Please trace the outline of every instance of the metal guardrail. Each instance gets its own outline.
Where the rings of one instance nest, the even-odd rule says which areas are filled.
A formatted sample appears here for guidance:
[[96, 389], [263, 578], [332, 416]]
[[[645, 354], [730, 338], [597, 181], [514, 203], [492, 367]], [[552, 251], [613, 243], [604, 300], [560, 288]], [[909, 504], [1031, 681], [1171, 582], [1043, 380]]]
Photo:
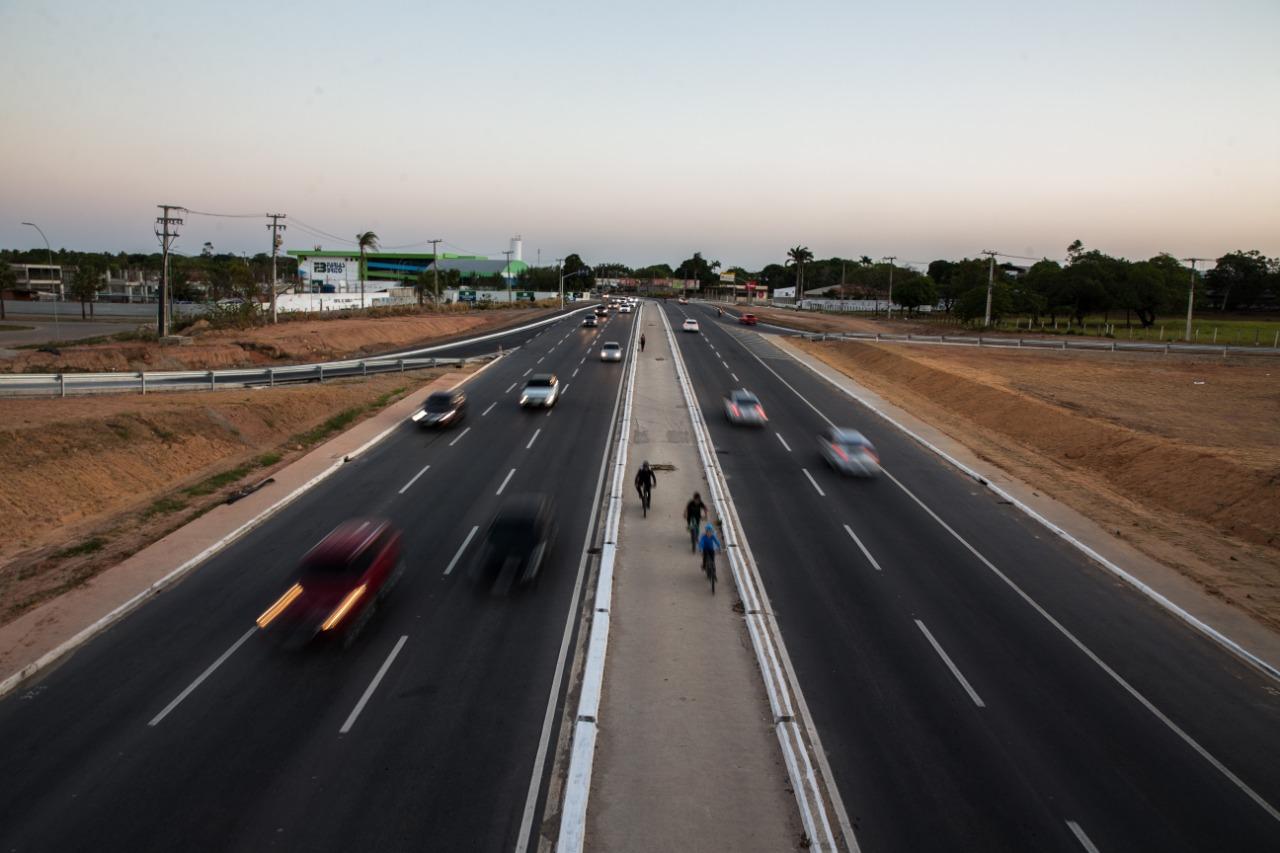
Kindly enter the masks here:
[[1131, 351], [1165, 354], [1174, 353], [1219, 355], [1280, 356], [1280, 348], [1220, 345], [1137, 342], [1123, 341], [1054, 339], [901, 334], [862, 332], [816, 333], [787, 329], [795, 334], [810, 340], [864, 340], [885, 342], [935, 343], [1000, 348], [1033, 348], [1058, 350]]
[[0, 374], [0, 396], [63, 396], [98, 393], [147, 392], [182, 390], [211, 390], [260, 386], [272, 387], [276, 385], [388, 373], [450, 365], [462, 366], [469, 362], [486, 361], [498, 354], [465, 357], [391, 358], [355, 360], [278, 367], [193, 371], [153, 371], [90, 373]]

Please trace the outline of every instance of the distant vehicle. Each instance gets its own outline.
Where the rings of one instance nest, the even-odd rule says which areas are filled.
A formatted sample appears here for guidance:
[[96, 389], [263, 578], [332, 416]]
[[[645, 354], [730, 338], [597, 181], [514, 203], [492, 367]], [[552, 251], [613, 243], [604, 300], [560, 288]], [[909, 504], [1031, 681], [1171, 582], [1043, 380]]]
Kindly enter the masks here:
[[688, 300], [684, 297], [680, 297], [678, 300], [678, 304], [682, 305], [686, 305], [688, 304]]
[[879, 457], [870, 441], [857, 430], [829, 426], [819, 437], [819, 450], [828, 465], [838, 472], [855, 476], [874, 477], [880, 473], [880, 462]]
[[745, 313], [739, 316], [739, 323], [746, 325], [757, 325], [758, 320], [754, 314], [749, 313]]
[[473, 581], [490, 583], [503, 588], [536, 580], [555, 539], [556, 526], [554, 505], [550, 497], [543, 495], [513, 495], [501, 506], [489, 526], [470, 571]]
[[467, 404], [466, 395], [460, 390], [435, 391], [428, 396], [422, 409], [413, 416], [412, 420], [422, 427], [446, 427], [455, 424], [466, 416]]
[[767, 423], [767, 417], [759, 400], [754, 394], [745, 389], [732, 390], [724, 401], [724, 405], [726, 416], [731, 423], [741, 425], [762, 426]]
[[618, 309], [620, 313], [632, 313], [632, 307], [630, 303], [623, 303]]
[[342, 523], [303, 557], [295, 581], [282, 596], [257, 618], [259, 630], [288, 647], [299, 647], [321, 636], [341, 637], [345, 644], [350, 644], [374, 611], [376, 602], [388, 592], [403, 572], [400, 533], [385, 520], [357, 519]]
[[600, 317], [607, 317], [609, 308], [605, 305], [597, 306], [594, 313]]
[[689, 332], [698, 333], [700, 329], [697, 319], [689, 318], [683, 322], [682, 331]]
[[622, 352], [620, 344], [616, 342], [607, 342], [603, 344], [600, 355], [600, 361], [611, 361], [620, 362], [622, 359]]
[[534, 407], [550, 408], [557, 402], [560, 388], [558, 378], [553, 374], [534, 374], [526, 382], [521, 391], [519, 402], [521, 407], [536, 408]]
[[581, 326], [589, 328], [593, 328], [598, 327], [599, 324], [597, 318], [593, 315], [588, 315], [584, 317]]

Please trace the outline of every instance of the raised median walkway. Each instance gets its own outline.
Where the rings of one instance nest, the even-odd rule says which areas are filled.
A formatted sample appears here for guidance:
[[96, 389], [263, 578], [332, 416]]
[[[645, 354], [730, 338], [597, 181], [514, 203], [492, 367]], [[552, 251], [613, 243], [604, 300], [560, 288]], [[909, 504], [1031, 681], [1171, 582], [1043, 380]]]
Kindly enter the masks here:
[[713, 596], [690, 544], [683, 517], [685, 504], [696, 490], [711, 505], [666, 335], [653, 307], [646, 306], [639, 317], [648, 342], [637, 366], [630, 457], [631, 475], [644, 459], [658, 467], [652, 509], [646, 519], [630, 484], [621, 519], [609, 643], [588, 812], [586, 851], [774, 851], [800, 848], [802, 826], [762, 681], [726, 559], [720, 557], [718, 590]]

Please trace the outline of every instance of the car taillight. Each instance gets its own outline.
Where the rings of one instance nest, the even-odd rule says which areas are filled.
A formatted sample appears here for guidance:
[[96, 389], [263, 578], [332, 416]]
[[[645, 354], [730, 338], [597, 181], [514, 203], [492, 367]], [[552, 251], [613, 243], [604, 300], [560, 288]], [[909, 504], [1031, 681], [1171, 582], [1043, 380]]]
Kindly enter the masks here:
[[764, 412], [761, 406], [757, 405], [755, 408], [756, 411], [761, 420], [767, 420], [767, 417]]
[[363, 595], [367, 585], [362, 584], [351, 591], [341, 602], [329, 616], [321, 626], [321, 631], [327, 631], [337, 626]]
[[739, 407], [735, 404], [731, 404], [731, 407], [733, 415], [736, 418], [740, 417], [740, 412]]
[[864, 452], [872, 461], [878, 465], [880, 461], [877, 453], [872, 449], [867, 447], [864, 448]]
[[832, 443], [830, 446], [835, 452], [842, 460], [847, 461], [849, 457], [842, 447], [838, 444]]
[[303, 591], [300, 583], [296, 583], [256, 620], [259, 627], [264, 628], [289, 606]]

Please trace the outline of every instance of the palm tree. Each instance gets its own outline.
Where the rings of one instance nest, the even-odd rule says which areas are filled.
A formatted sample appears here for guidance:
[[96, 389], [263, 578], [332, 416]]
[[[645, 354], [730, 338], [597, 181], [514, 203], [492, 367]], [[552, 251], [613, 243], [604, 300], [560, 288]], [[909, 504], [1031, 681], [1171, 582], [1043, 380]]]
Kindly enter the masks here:
[[797, 246], [788, 251], [788, 263], [796, 265], [796, 294], [797, 306], [803, 295], [803, 267], [806, 262], [813, 260], [814, 256], [812, 252], [807, 247], [801, 246]]
[[376, 251], [379, 247], [379, 239], [375, 233], [370, 231], [357, 234], [357, 242], [360, 253], [360, 264], [359, 273], [361, 300], [361, 307], [365, 308], [366, 251]]

